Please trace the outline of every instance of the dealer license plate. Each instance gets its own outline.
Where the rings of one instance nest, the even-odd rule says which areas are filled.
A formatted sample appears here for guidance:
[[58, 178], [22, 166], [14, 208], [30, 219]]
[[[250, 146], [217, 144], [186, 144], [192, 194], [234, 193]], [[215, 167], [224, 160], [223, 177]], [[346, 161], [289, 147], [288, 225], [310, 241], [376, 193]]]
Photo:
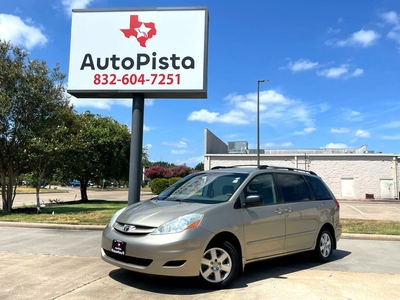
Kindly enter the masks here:
[[126, 251], [126, 242], [125, 242], [118, 240], [113, 240], [112, 244], [112, 248], [111, 251], [118, 254], [123, 255], [125, 255]]

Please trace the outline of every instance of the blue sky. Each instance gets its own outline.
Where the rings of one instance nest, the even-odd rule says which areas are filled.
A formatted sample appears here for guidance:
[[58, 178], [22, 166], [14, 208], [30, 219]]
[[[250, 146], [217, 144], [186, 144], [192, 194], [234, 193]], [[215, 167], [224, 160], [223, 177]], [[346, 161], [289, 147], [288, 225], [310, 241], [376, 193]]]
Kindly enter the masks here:
[[[256, 115], [257, 81], [264, 78], [270, 82], [260, 83], [260, 133], [261, 149], [283, 149], [345, 147], [357, 148], [366, 144], [369, 150], [386, 153], [400, 153], [400, 0], [381, 0], [347, 1], [343, 0], [265, 1], [256, 0], [240, 1], [187, 1], [57, 0], [15, 0], [3, 1], [0, 10], [0, 39], [7, 40], [28, 50], [33, 58], [45, 59], [51, 67], [60, 62], [62, 71], [68, 74], [71, 20], [71, 8], [129, 8], [207, 6], [209, 10], [208, 99], [145, 99], [143, 146], [147, 146], [150, 161], [161, 160], [193, 167], [203, 161], [204, 147], [203, 129], [207, 128], [224, 141], [248, 141], [250, 149], [257, 148]], [[78, 113], [86, 110], [116, 119], [120, 123], [131, 125], [131, 99], [72, 99]]]

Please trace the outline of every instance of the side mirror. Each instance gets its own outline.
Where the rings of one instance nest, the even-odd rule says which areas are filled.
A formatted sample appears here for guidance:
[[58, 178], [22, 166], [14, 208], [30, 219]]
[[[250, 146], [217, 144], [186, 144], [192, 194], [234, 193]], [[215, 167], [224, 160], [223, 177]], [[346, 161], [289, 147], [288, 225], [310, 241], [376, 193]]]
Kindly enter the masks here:
[[260, 206], [264, 205], [263, 199], [262, 196], [258, 195], [250, 195], [246, 197], [245, 201], [245, 205], [250, 206]]

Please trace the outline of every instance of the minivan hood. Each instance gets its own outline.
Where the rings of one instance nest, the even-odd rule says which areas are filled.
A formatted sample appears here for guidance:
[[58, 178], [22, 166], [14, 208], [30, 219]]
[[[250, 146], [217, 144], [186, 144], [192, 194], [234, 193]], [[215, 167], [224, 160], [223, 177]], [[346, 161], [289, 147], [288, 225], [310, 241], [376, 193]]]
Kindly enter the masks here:
[[156, 228], [183, 215], [200, 212], [210, 205], [207, 204], [191, 203], [175, 201], [157, 200], [148, 200], [150, 201], [143, 202], [129, 206], [125, 209], [117, 219], [117, 222], [124, 224], [128, 224], [152, 227]]

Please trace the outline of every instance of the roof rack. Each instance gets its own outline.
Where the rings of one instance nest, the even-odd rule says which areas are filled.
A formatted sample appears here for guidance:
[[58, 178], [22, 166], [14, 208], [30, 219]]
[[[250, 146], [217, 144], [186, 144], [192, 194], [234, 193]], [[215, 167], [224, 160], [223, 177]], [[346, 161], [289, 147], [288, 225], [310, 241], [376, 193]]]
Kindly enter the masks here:
[[308, 173], [314, 175], [318, 176], [316, 173], [310, 170], [308, 170], [297, 168], [288, 167], [280, 166], [261, 165], [257, 166], [258, 165], [233, 165], [231, 166], [216, 166], [212, 168], [212, 170], [217, 169], [231, 168], [250, 167], [255, 167], [259, 169], [277, 169], [293, 171]]
[[257, 167], [257, 165], [233, 165], [231, 166], [216, 166], [210, 169], [213, 169], [211, 170], [216, 169], [233, 168], [238, 168], [243, 167], [241, 168], [249, 167], [247, 168], [253, 167]]
[[[266, 166], [266, 168], [279, 169], [293, 171], [295, 171], [307, 173], [318, 176], [316, 173], [310, 170], [308, 170], [297, 168], [288, 167], [278, 166]], [[259, 166], [262, 167], [264, 166]]]

